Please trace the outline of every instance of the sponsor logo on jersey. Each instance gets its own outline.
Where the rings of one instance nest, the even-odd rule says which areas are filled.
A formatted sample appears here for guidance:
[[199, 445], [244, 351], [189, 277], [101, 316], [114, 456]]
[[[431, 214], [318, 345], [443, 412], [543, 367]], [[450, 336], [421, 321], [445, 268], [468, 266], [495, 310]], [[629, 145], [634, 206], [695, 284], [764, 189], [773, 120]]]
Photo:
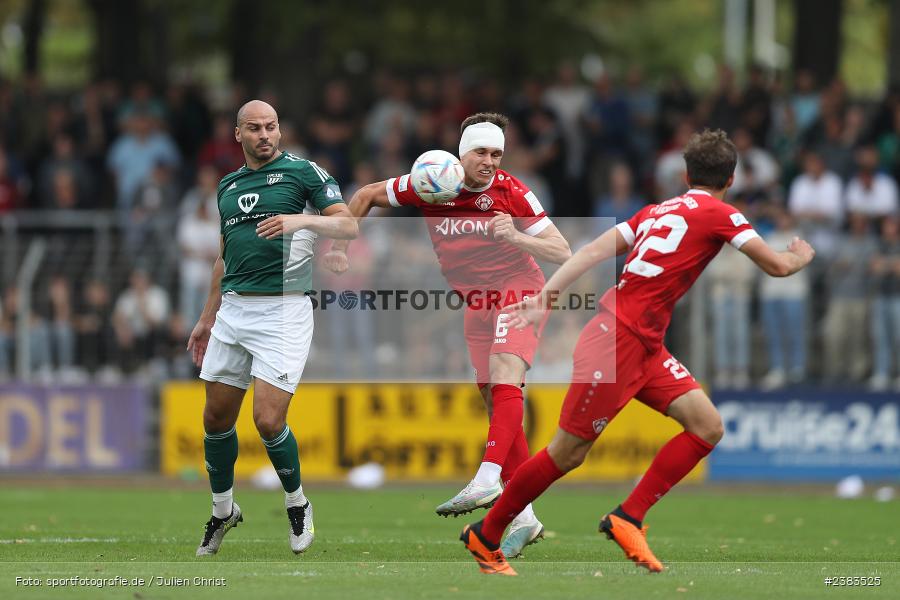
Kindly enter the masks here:
[[435, 230], [444, 235], [466, 235], [470, 234], [487, 235], [488, 231], [488, 222], [470, 219], [458, 219], [444, 218], [439, 224], [435, 225]]
[[494, 202], [487, 194], [481, 194], [475, 201], [475, 205], [482, 211], [486, 211], [490, 209]]
[[225, 190], [228, 191], [238, 188], [237, 187], [237, 182], [235, 181]]
[[738, 227], [742, 225], [749, 225], [749, 223], [742, 213], [734, 213], [729, 216], [735, 227]]
[[325, 188], [326, 197], [330, 199], [341, 199], [342, 195], [340, 190], [338, 186], [333, 184], [327, 184]]
[[409, 175], [407, 174], [399, 178], [398, 185], [398, 189], [400, 193], [404, 192], [408, 189], [409, 179]]
[[241, 210], [245, 213], [250, 213], [258, 202], [259, 198], [259, 194], [252, 193], [241, 195], [238, 199], [238, 205]]
[[283, 173], [273, 173], [267, 175], [267, 185], [273, 185], [281, 181], [284, 177]]

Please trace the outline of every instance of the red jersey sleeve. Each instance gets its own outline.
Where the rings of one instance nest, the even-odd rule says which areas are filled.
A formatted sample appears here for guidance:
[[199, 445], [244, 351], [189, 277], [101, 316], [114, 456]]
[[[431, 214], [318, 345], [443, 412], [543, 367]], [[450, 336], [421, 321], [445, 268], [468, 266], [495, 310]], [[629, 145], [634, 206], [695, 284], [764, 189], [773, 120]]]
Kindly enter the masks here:
[[523, 183], [514, 177], [504, 173], [503, 177], [508, 178], [508, 187], [510, 214], [515, 218], [517, 228], [528, 235], [537, 236], [553, 223], [544, 210], [537, 196]]
[[388, 179], [386, 182], [386, 190], [389, 202], [393, 207], [408, 206], [412, 206], [419, 207], [424, 203], [418, 196], [411, 185], [409, 173], [400, 177]]
[[628, 244], [629, 248], [634, 246], [639, 225], [644, 218], [645, 213], [647, 212], [648, 208], [657, 205], [648, 205], [635, 213], [630, 219], [624, 222], [617, 224], [616, 227]]
[[750, 240], [759, 236], [752, 226], [742, 213], [733, 206], [720, 201], [714, 205], [716, 209], [712, 214], [711, 231], [714, 238], [724, 243], [731, 243], [736, 249], [740, 249], [743, 244]]

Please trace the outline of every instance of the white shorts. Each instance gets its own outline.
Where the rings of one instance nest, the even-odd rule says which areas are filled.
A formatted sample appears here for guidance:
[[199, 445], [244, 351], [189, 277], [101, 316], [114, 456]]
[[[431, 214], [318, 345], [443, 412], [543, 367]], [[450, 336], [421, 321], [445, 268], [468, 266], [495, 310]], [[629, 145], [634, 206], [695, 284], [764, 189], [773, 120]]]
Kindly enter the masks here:
[[222, 383], [247, 390], [253, 377], [293, 394], [299, 382], [309, 354], [313, 330], [313, 313], [311, 300], [306, 295], [273, 296], [244, 296], [225, 294], [216, 317], [199, 378], [208, 381]]

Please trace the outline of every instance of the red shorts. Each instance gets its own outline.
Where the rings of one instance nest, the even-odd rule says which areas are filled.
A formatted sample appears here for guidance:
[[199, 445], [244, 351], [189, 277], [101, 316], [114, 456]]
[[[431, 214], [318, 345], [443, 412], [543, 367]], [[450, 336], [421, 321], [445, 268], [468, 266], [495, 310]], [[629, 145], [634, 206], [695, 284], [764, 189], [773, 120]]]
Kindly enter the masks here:
[[700, 386], [690, 373], [674, 358], [665, 346], [654, 352], [648, 351], [637, 336], [610, 313], [602, 310], [584, 328], [575, 347], [573, 377], [562, 407], [559, 423], [560, 428], [580, 438], [591, 440], [596, 439], [607, 425], [633, 397], [664, 415], [674, 399]]
[[516, 276], [504, 282], [501, 289], [487, 291], [473, 296], [473, 301], [465, 311], [464, 330], [471, 362], [475, 370], [476, 381], [479, 387], [490, 384], [489, 359], [491, 354], [509, 353], [520, 357], [530, 367], [533, 361], [543, 323], [538, 327], [530, 327], [520, 330], [507, 326], [508, 315], [503, 308], [536, 294], [541, 290], [545, 282], [542, 271]]

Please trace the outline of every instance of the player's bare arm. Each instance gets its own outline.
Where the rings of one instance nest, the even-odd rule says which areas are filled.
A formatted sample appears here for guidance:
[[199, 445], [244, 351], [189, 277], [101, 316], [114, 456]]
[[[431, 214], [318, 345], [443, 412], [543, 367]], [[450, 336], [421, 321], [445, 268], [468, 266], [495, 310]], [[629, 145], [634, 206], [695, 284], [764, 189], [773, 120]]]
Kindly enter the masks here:
[[795, 237], [786, 250], [780, 252], [773, 249], [764, 241], [759, 238], [754, 238], [742, 245], [740, 250], [758, 265], [767, 274], [774, 277], [787, 277], [797, 272], [811, 262], [815, 255], [814, 249], [806, 241]]
[[279, 215], [268, 218], [258, 223], [256, 231], [259, 236], [270, 240], [285, 235], [289, 235], [301, 230], [305, 229], [326, 237], [344, 240], [355, 239], [358, 235], [358, 228], [356, 220], [346, 205], [342, 203], [337, 203], [324, 208], [321, 215], [301, 214]]
[[210, 291], [205, 306], [197, 323], [192, 331], [186, 348], [192, 355], [192, 360], [196, 366], [201, 367], [218, 310], [221, 303], [221, 279], [224, 273], [224, 262], [222, 256], [224, 245], [224, 239], [220, 237], [220, 252], [214, 264], [211, 280]]
[[556, 227], [551, 224], [538, 234], [533, 236], [525, 233], [516, 228], [514, 220], [509, 214], [497, 212], [488, 224], [488, 228], [495, 240], [507, 242], [528, 253], [537, 259], [551, 262], [555, 264], [562, 264], [573, 255], [568, 243]]
[[630, 249], [630, 245], [617, 228], [611, 228], [572, 255], [553, 275], [545, 284], [539, 295], [518, 304], [513, 309], [510, 324], [514, 327], [521, 329], [541, 321], [543, 314], [551, 305], [556, 296], [567, 288], [584, 273], [596, 265], [606, 260], [625, 253]]
[[[357, 190], [346, 207], [350, 215], [354, 218], [356, 223], [367, 215], [373, 207], [386, 208], [391, 207], [386, 190], [387, 180], [366, 185]], [[338, 274], [345, 272], [349, 267], [349, 261], [346, 253], [352, 238], [336, 239], [330, 251], [323, 256], [326, 268]]]

